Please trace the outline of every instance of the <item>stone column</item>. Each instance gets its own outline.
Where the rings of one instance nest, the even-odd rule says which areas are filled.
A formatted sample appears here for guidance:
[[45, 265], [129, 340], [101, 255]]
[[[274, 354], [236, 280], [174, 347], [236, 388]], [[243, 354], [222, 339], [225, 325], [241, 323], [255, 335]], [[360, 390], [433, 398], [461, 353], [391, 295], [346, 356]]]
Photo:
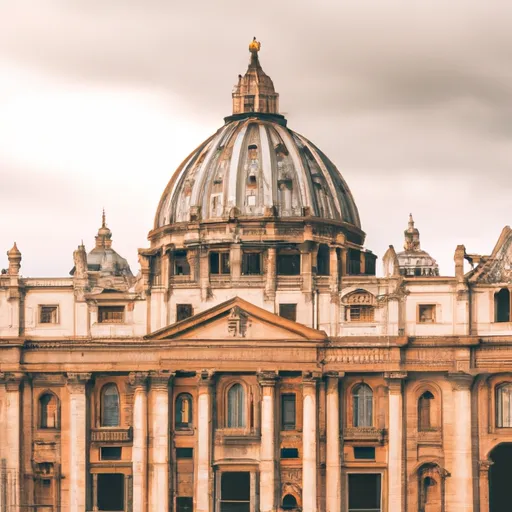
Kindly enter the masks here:
[[261, 512], [272, 512], [276, 510], [275, 497], [276, 493], [275, 486], [275, 473], [276, 473], [275, 460], [275, 387], [277, 376], [275, 372], [263, 372], [257, 375], [262, 392], [261, 417], [262, 418], [261, 431], [260, 462], [260, 491], [259, 495]]
[[147, 390], [147, 372], [132, 372], [129, 376], [130, 383], [134, 389], [133, 422], [132, 472], [133, 476], [133, 511], [147, 512], [148, 498], [147, 480], [148, 476], [147, 469], [147, 461], [148, 413]]
[[327, 376], [326, 410], [327, 414], [326, 445], [326, 512], [340, 512], [341, 508], [341, 481], [340, 426], [339, 395], [339, 374], [335, 372], [330, 372]]
[[312, 253], [316, 248], [314, 243], [307, 241], [299, 245], [301, 256], [301, 264], [302, 286], [302, 292], [306, 294], [310, 298], [314, 288], [313, 284], [312, 261]]
[[489, 512], [489, 472], [490, 468], [494, 463], [490, 460], [480, 460], [479, 463], [479, 473], [480, 507], [479, 512]]
[[[6, 499], [1, 499], [7, 510], [15, 512], [20, 512], [21, 490], [21, 446], [20, 442], [21, 416], [21, 399], [20, 386], [23, 376], [21, 373], [7, 373], [0, 374], [0, 378], [5, 386], [5, 422], [4, 429], [5, 441], [2, 453], [6, 460], [5, 464], [6, 468], [6, 476], [2, 475], [3, 481], [0, 481], [0, 493], [6, 494]], [[4, 484], [7, 487], [6, 492], [1, 488]]]
[[404, 504], [403, 468], [403, 439], [402, 435], [403, 429], [402, 381], [406, 376], [406, 372], [393, 372], [385, 375], [387, 379], [389, 392], [388, 401], [388, 423], [389, 427], [388, 462], [388, 510], [395, 512], [399, 512], [403, 511]]
[[150, 376], [150, 391], [149, 395], [150, 413], [149, 446], [149, 491], [148, 506], [149, 512], [157, 512], [168, 511], [169, 507], [169, 413], [169, 385], [170, 373], [153, 372]]
[[211, 457], [212, 445], [212, 419], [211, 415], [212, 405], [212, 389], [214, 372], [210, 371], [202, 371], [198, 376], [198, 414], [196, 464], [197, 468], [195, 484], [194, 509], [197, 512], [211, 512], [212, 508], [211, 490], [212, 486]]
[[303, 512], [317, 512], [317, 412], [316, 385], [318, 376], [309, 372], [303, 375], [303, 463], [302, 476]]
[[265, 300], [270, 301], [275, 301], [275, 296], [277, 281], [277, 254], [276, 247], [268, 247], [267, 252], [266, 278], [264, 296], [265, 294]]
[[446, 480], [451, 492], [447, 493], [448, 501], [447, 512], [473, 512], [473, 494], [472, 461], [471, 449], [472, 445], [471, 432], [471, 388], [474, 377], [463, 372], [449, 375], [453, 391], [453, 450], [452, 467], [450, 468], [451, 478]]
[[86, 508], [87, 469], [86, 465], [87, 457], [87, 439], [86, 424], [87, 412], [86, 385], [91, 377], [91, 373], [67, 373], [67, 385], [69, 396], [69, 438], [70, 442], [69, 451], [69, 512], [84, 512]]
[[242, 270], [242, 256], [241, 245], [238, 243], [234, 244], [231, 244], [230, 251], [230, 263], [231, 277], [232, 281], [236, 281], [240, 279]]

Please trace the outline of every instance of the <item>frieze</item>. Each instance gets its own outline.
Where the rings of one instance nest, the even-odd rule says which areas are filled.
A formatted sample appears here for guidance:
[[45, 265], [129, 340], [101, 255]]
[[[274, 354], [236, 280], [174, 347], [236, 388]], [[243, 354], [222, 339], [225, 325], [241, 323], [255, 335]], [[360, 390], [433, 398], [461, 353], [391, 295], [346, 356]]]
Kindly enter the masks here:
[[405, 361], [406, 365], [421, 365], [432, 366], [453, 367], [454, 361], [454, 351], [447, 349], [442, 349], [431, 347], [433, 348], [409, 349], [405, 352]]
[[112, 443], [123, 442], [132, 442], [132, 429], [131, 427], [127, 429], [91, 429], [91, 442]]
[[353, 292], [346, 295], [342, 298], [342, 303], [349, 305], [375, 305], [375, 297], [370, 293], [364, 290], [357, 290]]
[[281, 469], [281, 480], [283, 487], [287, 484], [302, 484], [302, 470], [299, 468], [290, 468], [286, 469]]
[[326, 354], [325, 361], [328, 363], [333, 363], [368, 364], [381, 363], [400, 362], [399, 353], [397, 357], [393, 357], [393, 351], [387, 348], [339, 348], [337, 349], [329, 349]]
[[23, 281], [26, 287], [73, 287], [73, 282], [72, 278], [64, 279], [43, 279], [25, 278]]

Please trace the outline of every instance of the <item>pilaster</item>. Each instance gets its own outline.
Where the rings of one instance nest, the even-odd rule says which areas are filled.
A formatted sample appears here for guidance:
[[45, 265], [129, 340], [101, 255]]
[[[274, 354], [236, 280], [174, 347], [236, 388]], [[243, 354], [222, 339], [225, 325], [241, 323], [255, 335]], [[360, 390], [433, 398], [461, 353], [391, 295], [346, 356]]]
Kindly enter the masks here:
[[276, 508], [276, 481], [275, 432], [275, 387], [278, 377], [276, 372], [260, 372], [257, 377], [262, 391], [262, 403], [261, 407], [262, 415], [261, 435], [260, 458], [260, 512], [273, 512]]
[[453, 442], [455, 446], [452, 459], [452, 467], [450, 468], [451, 478], [447, 480], [448, 491], [447, 512], [473, 512], [473, 486], [472, 463], [471, 416], [471, 389], [474, 377], [466, 373], [460, 372], [447, 375], [452, 386], [453, 394], [453, 417], [454, 421], [453, 432]]
[[148, 500], [147, 477], [148, 479], [147, 466], [148, 460], [147, 456], [148, 448], [147, 444], [148, 432], [148, 399], [147, 394], [148, 372], [131, 372], [129, 375], [129, 381], [134, 390], [133, 421], [132, 471], [133, 477], [133, 511], [147, 512]]
[[148, 506], [149, 512], [159, 512], [163, 510], [168, 510], [170, 493], [169, 466], [169, 384], [173, 374], [161, 372], [151, 372], [149, 376], [150, 381], [149, 406], [150, 410], [149, 443], [148, 457], [149, 461], [149, 489]]
[[67, 373], [67, 387], [69, 395], [69, 438], [70, 442], [69, 451], [69, 512], [84, 512], [86, 509], [86, 490], [87, 486], [86, 463], [87, 459], [86, 452], [87, 448], [86, 437], [86, 422], [87, 414], [86, 391], [86, 386], [91, 377], [91, 373]]
[[302, 474], [303, 512], [317, 512], [317, 449], [318, 445], [317, 432], [317, 382], [320, 376], [320, 373], [306, 372], [303, 375], [302, 387], [303, 391], [303, 469]]
[[194, 508], [195, 512], [211, 512], [213, 504], [213, 480], [211, 468], [212, 440], [211, 420], [212, 402], [212, 390], [214, 382], [214, 372], [211, 370], [203, 370], [197, 375], [198, 395], [198, 423], [197, 440], [196, 463], [197, 469], [195, 483]]
[[403, 449], [403, 403], [402, 399], [403, 387], [403, 381], [407, 376], [407, 372], [390, 372], [384, 374], [387, 381], [389, 395], [388, 400], [389, 445], [388, 450], [388, 503], [389, 510], [400, 512], [404, 510], [405, 499], [404, 498], [405, 492], [403, 474], [403, 462], [404, 458]]

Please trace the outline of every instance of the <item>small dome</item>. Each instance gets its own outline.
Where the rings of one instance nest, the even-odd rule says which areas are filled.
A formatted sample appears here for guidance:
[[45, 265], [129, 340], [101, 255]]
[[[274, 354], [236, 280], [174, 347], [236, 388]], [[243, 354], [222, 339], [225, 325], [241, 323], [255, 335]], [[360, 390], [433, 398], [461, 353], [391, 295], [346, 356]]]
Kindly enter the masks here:
[[243, 216], [261, 216], [271, 207], [278, 216], [313, 216], [346, 222], [360, 228], [359, 214], [349, 188], [335, 166], [317, 147], [304, 137], [288, 129], [282, 116], [258, 113], [231, 116], [221, 129], [197, 148], [178, 169], [168, 185], [161, 199], [155, 219], [155, 229], [172, 223], [189, 221], [191, 214], [202, 220], [227, 218], [234, 213]]
[[408, 227], [404, 232], [405, 241], [404, 246], [405, 250], [397, 254], [401, 274], [412, 276], [439, 276], [439, 269], [436, 260], [420, 247], [420, 235], [419, 230], [415, 227], [412, 215], [410, 213]]

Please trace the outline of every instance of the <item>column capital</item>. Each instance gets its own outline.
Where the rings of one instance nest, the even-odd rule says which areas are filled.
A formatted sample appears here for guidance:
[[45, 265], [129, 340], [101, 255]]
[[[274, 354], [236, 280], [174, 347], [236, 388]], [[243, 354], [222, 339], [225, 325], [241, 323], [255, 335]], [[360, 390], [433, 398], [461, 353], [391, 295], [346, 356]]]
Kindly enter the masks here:
[[327, 379], [341, 379], [345, 377], [345, 372], [339, 371], [328, 371], [323, 374]]
[[257, 380], [261, 387], [275, 387], [276, 383], [279, 378], [277, 372], [273, 371], [261, 371], [257, 373]]
[[132, 387], [137, 389], [138, 388], [142, 388], [146, 389], [147, 388], [147, 384], [149, 373], [150, 372], [130, 372], [129, 375], [129, 382]]
[[455, 373], [448, 373], [447, 377], [451, 384], [454, 391], [463, 390], [470, 390], [474, 380], [474, 376], [463, 372], [459, 372]]
[[175, 373], [168, 371], [154, 371], [149, 373], [149, 377], [150, 381], [151, 389], [159, 389], [163, 390], [163, 389], [167, 390], [170, 382], [174, 379]]
[[197, 381], [198, 387], [203, 388], [210, 388], [213, 384], [214, 383], [215, 371], [210, 369], [204, 369], [199, 372], [197, 372]]
[[401, 393], [402, 389], [402, 384], [403, 380], [407, 377], [407, 372], [399, 371], [394, 372], [384, 372], [384, 376], [387, 382], [388, 386], [389, 393], [396, 394]]
[[25, 375], [20, 372], [0, 372], [0, 382], [6, 386], [6, 391], [18, 391], [21, 383]]
[[494, 463], [493, 461], [488, 459], [483, 459], [485, 460], [481, 460], [478, 462], [479, 470], [482, 473], [488, 473], [490, 468]]
[[309, 387], [314, 388], [316, 387], [317, 381], [319, 381], [321, 377], [321, 372], [315, 372], [307, 371], [302, 373], [302, 383], [303, 387]]
[[66, 373], [67, 383], [68, 390], [72, 393], [80, 393], [85, 390], [85, 386], [92, 376], [92, 373], [80, 373], [72, 372], [70, 373]]

